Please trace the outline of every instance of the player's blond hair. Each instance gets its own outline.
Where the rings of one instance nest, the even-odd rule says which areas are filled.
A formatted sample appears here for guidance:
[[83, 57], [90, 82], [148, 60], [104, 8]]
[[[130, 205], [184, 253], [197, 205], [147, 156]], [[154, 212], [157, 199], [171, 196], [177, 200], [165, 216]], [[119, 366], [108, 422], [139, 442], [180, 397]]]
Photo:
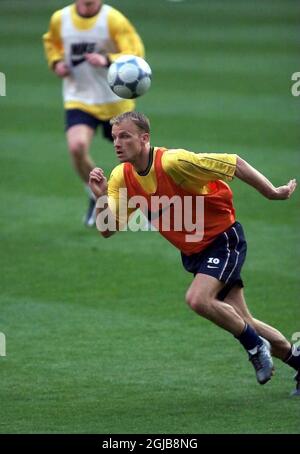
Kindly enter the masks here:
[[132, 121], [136, 126], [144, 132], [149, 133], [150, 133], [150, 122], [148, 118], [143, 114], [139, 112], [133, 111], [129, 112], [126, 112], [119, 115], [115, 117], [110, 120], [110, 123], [112, 126], [121, 124], [123, 121], [128, 120]]

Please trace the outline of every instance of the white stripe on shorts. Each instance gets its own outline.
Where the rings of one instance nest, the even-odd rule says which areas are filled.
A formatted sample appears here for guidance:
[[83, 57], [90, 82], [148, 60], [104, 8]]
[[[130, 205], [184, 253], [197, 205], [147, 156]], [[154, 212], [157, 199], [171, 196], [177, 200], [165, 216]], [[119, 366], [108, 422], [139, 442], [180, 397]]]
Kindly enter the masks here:
[[220, 274], [219, 279], [220, 281], [222, 277], [225, 270], [227, 266], [230, 255], [229, 243], [229, 239], [227, 234], [228, 233], [224, 232], [225, 238], [226, 236], [227, 244], [227, 250], [228, 252], [226, 261], [224, 266]]
[[230, 274], [226, 280], [225, 283], [227, 283], [228, 282], [236, 267], [238, 262], [239, 254], [240, 254], [236, 249], [237, 246], [239, 242], [239, 237], [237, 233], [235, 228], [233, 226], [233, 229], [237, 238], [237, 241], [234, 252], [236, 252], [236, 259], [235, 264]]

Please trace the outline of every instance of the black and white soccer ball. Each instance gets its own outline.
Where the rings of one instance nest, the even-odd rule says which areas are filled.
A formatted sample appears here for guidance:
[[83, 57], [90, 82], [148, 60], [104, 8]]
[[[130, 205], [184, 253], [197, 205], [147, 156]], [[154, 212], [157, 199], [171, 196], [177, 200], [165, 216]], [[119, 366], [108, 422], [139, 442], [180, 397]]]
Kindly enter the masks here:
[[107, 76], [108, 83], [113, 92], [118, 96], [122, 98], [129, 99], [136, 98], [145, 94], [149, 90], [151, 83], [152, 72], [150, 67], [146, 61], [140, 57], [129, 55], [123, 55], [118, 58], [110, 65]]

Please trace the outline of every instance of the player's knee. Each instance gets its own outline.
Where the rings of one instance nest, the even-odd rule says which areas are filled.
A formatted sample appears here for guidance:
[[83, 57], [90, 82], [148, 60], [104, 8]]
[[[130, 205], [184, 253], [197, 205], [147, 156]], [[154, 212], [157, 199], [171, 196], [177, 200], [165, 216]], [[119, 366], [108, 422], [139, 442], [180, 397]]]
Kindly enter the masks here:
[[83, 140], [75, 140], [77, 141], [73, 141], [69, 142], [68, 147], [69, 145], [69, 151], [72, 157], [76, 160], [81, 160], [83, 157], [87, 149], [86, 144]]
[[200, 315], [205, 316], [210, 312], [210, 307], [211, 307], [209, 299], [203, 293], [203, 295], [190, 291], [188, 291], [186, 295], [186, 301], [189, 307]]

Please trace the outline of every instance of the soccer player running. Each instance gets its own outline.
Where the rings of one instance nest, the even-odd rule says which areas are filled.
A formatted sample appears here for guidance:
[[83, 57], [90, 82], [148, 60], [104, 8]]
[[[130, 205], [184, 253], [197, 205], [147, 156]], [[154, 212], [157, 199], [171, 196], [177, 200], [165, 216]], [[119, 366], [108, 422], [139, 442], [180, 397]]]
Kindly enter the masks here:
[[144, 57], [144, 47], [140, 37], [131, 23], [121, 12], [105, 4], [100, 0], [77, 0], [75, 3], [55, 12], [51, 18], [48, 32], [43, 37], [45, 51], [49, 66], [57, 76], [63, 79], [63, 93], [65, 113], [67, 143], [73, 165], [77, 173], [84, 183], [88, 192], [90, 200], [85, 222], [88, 227], [94, 225], [95, 219], [95, 203], [94, 196], [88, 187], [89, 173], [95, 166], [90, 155], [89, 151], [92, 140], [97, 128], [101, 127], [104, 138], [111, 140], [111, 127], [109, 120], [113, 117], [124, 112], [134, 110], [135, 105], [133, 100], [122, 100], [113, 93], [109, 87], [106, 78], [109, 64], [122, 54], [129, 54]]
[[[241, 224], [236, 221], [231, 190], [226, 182], [231, 180], [235, 176], [257, 190], [265, 197], [271, 200], [285, 200], [290, 198], [297, 186], [294, 178], [281, 187], [275, 187], [268, 179], [237, 155], [229, 154], [197, 154], [182, 149], [170, 150], [159, 147], [152, 147], [150, 143], [150, 122], [144, 115], [136, 112], [127, 112], [111, 120], [114, 145], [117, 156], [121, 164], [114, 169], [108, 182], [101, 168], [96, 168], [90, 172], [89, 186], [98, 200], [97, 205], [97, 226], [103, 236], [108, 237], [122, 228], [130, 213], [139, 206], [154, 224], [158, 212], [160, 221], [167, 212], [172, 218], [168, 229], [164, 228], [163, 222], [156, 222], [156, 227], [162, 235], [181, 251], [183, 265], [186, 270], [194, 274], [194, 279], [186, 294], [186, 302], [196, 313], [231, 333], [244, 347], [255, 369], [257, 381], [262, 385], [271, 379], [273, 369], [272, 354], [296, 370], [296, 389], [293, 394], [300, 395], [300, 350], [290, 344], [286, 338], [276, 329], [254, 318], [249, 311], [244, 296], [241, 270], [246, 254], [246, 242]], [[178, 228], [178, 214], [185, 214], [184, 206], [191, 198], [193, 202], [204, 200], [202, 221], [204, 222], [202, 235], [195, 242], [189, 228]], [[157, 196], [164, 201], [162, 209], [154, 213], [152, 199]], [[126, 206], [125, 218], [121, 213], [125, 209], [119, 205], [125, 202]], [[175, 208], [177, 196], [183, 203]], [[197, 204], [193, 203], [192, 210], [194, 216]], [[113, 220], [117, 220], [115, 229]]]

